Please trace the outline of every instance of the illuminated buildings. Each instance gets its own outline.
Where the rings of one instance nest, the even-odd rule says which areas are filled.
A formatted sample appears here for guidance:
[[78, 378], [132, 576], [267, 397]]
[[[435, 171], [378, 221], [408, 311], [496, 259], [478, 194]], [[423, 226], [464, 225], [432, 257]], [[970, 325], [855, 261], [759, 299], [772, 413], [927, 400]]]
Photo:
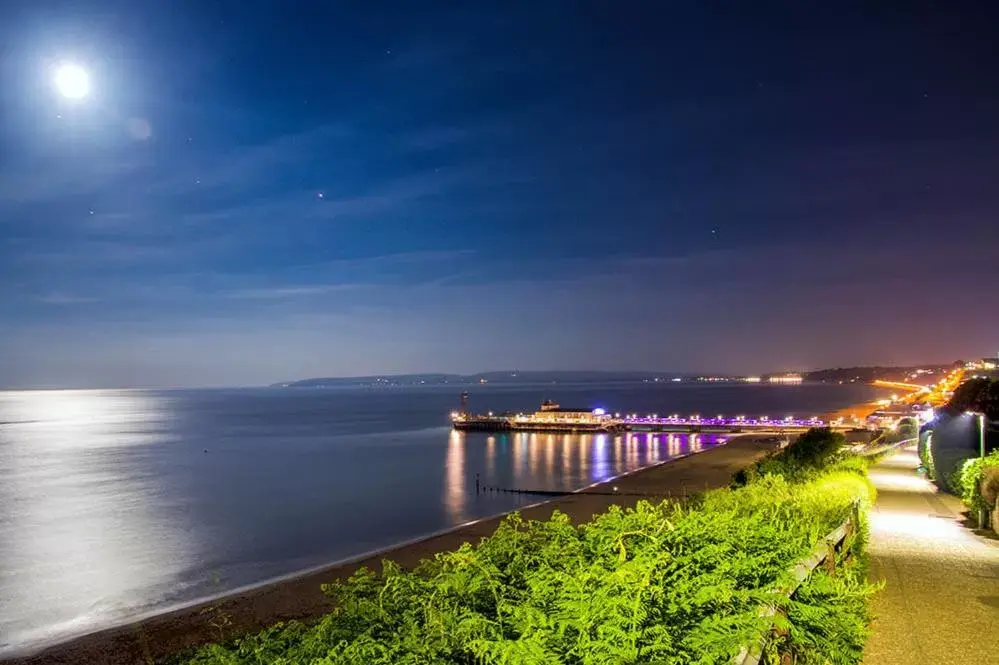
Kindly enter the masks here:
[[790, 385], [801, 384], [804, 378], [799, 374], [787, 373], [789, 374], [772, 375], [767, 378], [768, 383], [775, 384]]

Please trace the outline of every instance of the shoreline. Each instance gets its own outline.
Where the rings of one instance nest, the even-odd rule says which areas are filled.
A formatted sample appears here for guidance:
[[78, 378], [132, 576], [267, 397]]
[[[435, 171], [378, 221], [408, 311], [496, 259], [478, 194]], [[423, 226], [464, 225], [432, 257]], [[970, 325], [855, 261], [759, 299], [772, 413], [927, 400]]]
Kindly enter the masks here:
[[[391, 559], [407, 569], [438, 552], [455, 549], [465, 542], [475, 542], [492, 533], [508, 512], [472, 521], [384, 548], [232, 590], [217, 596], [136, 617], [118, 625], [80, 635], [47, 646], [27, 647], [0, 659], [3, 665], [42, 665], [85, 662], [112, 665], [148, 664], [219, 639], [220, 632], [209, 624], [213, 618], [226, 617], [228, 625], [224, 638], [254, 632], [281, 621], [315, 619], [333, 609], [321, 590], [321, 584], [348, 577], [363, 566], [380, 571], [382, 559]], [[762, 434], [746, 434], [733, 437], [706, 450], [693, 452], [580, 488], [565, 496], [540, 501], [518, 509], [526, 519], [546, 519], [557, 508], [578, 523], [614, 504], [629, 506], [644, 498], [662, 498], [685, 495], [728, 484], [733, 474], [773, 448], [761, 442]]]

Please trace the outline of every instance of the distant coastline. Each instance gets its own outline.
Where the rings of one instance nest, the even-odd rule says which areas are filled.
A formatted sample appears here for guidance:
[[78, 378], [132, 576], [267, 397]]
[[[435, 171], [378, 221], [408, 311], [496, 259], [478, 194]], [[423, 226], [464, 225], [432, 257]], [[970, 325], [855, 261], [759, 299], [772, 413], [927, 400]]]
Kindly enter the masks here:
[[830, 368], [797, 372], [770, 372], [754, 376], [712, 373], [628, 371], [523, 371], [513, 370], [484, 372], [472, 374], [435, 373], [390, 374], [346, 377], [315, 377], [270, 384], [275, 388], [310, 388], [368, 386], [473, 386], [493, 384], [554, 383], [597, 383], [620, 382], [655, 383], [757, 383], [767, 383], [771, 377], [796, 376], [802, 381], [812, 383], [869, 383], [875, 380], [901, 380], [915, 372], [940, 372], [951, 369], [951, 365], [927, 364], [915, 366], [862, 366], [842, 368]]

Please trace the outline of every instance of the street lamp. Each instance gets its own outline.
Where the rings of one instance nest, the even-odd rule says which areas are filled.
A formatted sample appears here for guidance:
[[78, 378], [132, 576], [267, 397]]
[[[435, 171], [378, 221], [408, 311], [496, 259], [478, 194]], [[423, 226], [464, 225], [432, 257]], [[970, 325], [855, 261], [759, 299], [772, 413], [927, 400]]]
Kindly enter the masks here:
[[986, 455], [985, 446], [985, 432], [986, 428], [985, 423], [985, 413], [969, 411], [965, 411], [965, 415], [975, 417], [978, 423], [979, 447], [980, 457], [984, 458]]
[[[984, 413], [978, 412], [966, 412], [967, 415], [974, 416], [978, 422], [979, 438], [979, 447], [980, 457], [983, 458], [986, 456], [985, 445], [985, 417]], [[979, 526], [986, 527], [988, 523], [988, 512], [983, 508], [979, 508], [978, 520]]]
[[979, 430], [979, 439], [980, 457], [984, 458], [986, 456], [985, 431], [985, 414], [978, 412], [974, 414], [978, 420]]

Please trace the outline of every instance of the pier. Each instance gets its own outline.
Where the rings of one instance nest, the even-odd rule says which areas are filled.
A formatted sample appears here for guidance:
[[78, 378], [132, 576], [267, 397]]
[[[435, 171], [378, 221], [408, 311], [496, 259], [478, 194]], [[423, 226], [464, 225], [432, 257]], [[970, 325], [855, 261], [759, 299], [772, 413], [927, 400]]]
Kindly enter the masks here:
[[532, 414], [516, 413], [492, 414], [469, 414], [465, 409], [468, 400], [463, 395], [462, 410], [451, 413], [451, 425], [455, 430], [496, 432], [511, 431], [577, 433], [608, 432], [697, 432], [720, 433], [757, 432], [799, 432], [815, 427], [828, 427], [844, 430], [858, 428], [856, 423], [847, 423], [842, 419], [825, 421], [817, 417], [799, 418], [790, 415], [782, 418], [736, 416], [732, 417], [719, 416], [704, 418], [697, 414], [686, 417], [674, 414], [668, 416], [609, 413], [602, 409], [567, 409], [549, 401], [542, 403], [540, 410]]

